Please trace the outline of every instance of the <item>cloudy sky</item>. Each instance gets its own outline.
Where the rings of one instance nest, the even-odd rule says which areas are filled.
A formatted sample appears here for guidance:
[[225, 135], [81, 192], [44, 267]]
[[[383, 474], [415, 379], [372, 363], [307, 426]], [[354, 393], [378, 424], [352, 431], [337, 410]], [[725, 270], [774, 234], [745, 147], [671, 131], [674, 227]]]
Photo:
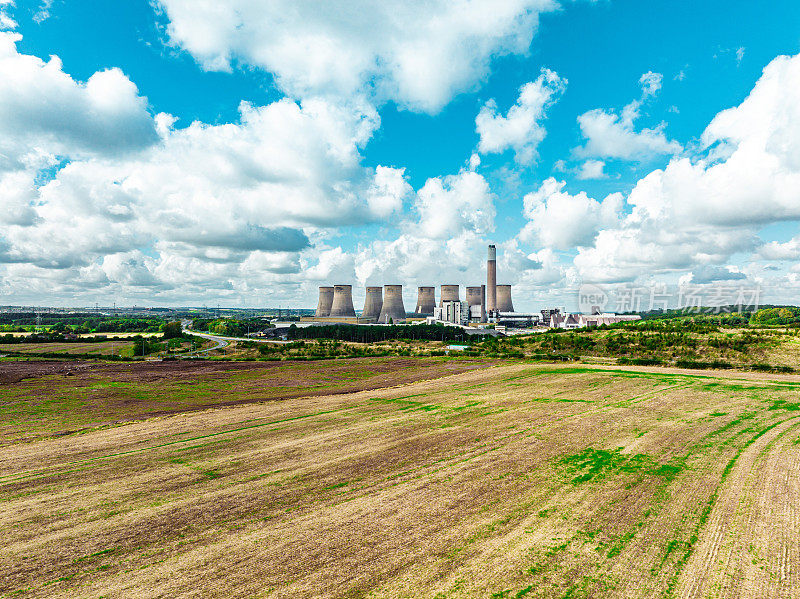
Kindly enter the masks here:
[[553, 303], [573, 308], [580, 284], [593, 283], [607, 289], [658, 284], [760, 286], [763, 301], [798, 303], [800, 288], [800, 6], [796, 0], [761, 3], [750, 0], [411, 0], [405, 3], [274, 0], [127, 0], [123, 2], [0, 0], [0, 304], [77, 305], [104, 304], [314, 307], [318, 285], [352, 282], [357, 305], [364, 285], [404, 284], [409, 305], [417, 285], [478, 284], [484, 279], [485, 245], [498, 244], [498, 283], [513, 283], [516, 309], [537, 309]]

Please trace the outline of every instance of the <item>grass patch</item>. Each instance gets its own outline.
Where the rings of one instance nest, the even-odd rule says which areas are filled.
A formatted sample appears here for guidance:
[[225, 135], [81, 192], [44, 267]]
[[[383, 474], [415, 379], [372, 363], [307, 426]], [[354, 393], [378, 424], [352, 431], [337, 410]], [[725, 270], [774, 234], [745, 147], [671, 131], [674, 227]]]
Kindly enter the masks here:
[[774, 401], [772, 405], [768, 409], [772, 411], [775, 410], [800, 411], [800, 403], [790, 402], [783, 399], [779, 399]]
[[652, 457], [645, 454], [624, 454], [621, 447], [611, 450], [596, 449], [589, 447], [579, 452], [559, 460], [559, 464], [564, 467], [568, 476], [572, 476], [571, 482], [576, 485], [594, 480], [599, 480], [615, 474], [636, 472], [665, 477], [669, 479], [673, 478], [684, 468], [680, 464], [658, 464]]

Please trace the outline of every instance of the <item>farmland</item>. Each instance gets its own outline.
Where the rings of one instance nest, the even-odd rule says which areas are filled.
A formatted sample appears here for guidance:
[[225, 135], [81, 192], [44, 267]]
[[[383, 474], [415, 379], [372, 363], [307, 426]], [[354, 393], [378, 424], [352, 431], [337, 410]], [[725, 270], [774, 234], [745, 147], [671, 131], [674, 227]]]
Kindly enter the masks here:
[[0, 527], [6, 543], [0, 561], [0, 594], [23, 597], [427, 597], [433, 598], [594, 597], [791, 597], [800, 594], [798, 515], [800, 452], [800, 376], [591, 365], [503, 364], [481, 359], [385, 358], [310, 362], [165, 364], [18, 363], [0, 384], [4, 425], [0, 433]]

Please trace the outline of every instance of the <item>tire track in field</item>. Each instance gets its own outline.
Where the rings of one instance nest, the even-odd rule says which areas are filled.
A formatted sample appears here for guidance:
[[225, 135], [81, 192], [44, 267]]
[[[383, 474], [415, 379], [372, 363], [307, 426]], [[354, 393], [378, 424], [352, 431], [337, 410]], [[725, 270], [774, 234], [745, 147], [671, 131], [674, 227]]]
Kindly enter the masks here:
[[800, 499], [800, 446], [788, 435], [783, 435], [776, 443], [773, 449], [764, 455], [763, 475], [759, 477], [753, 510], [755, 523], [749, 535], [740, 541], [743, 568], [738, 579], [741, 590], [738, 594], [743, 597], [783, 598], [800, 596], [800, 579], [796, 568], [800, 551], [798, 539], [798, 503]]
[[[759, 433], [730, 463], [727, 476], [718, 489], [718, 494], [705, 525], [679, 578], [675, 595], [684, 599], [696, 599], [708, 597], [791, 597], [780, 592], [771, 576], [754, 577], [753, 566], [758, 564], [758, 557], [753, 557], [754, 545], [764, 533], [764, 493], [775, 486], [775, 479], [783, 475], [782, 468], [769, 467], [768, 463], [777, 459], [778, 463], [783, 462], [781, 453], [775, 451], [783, 435], [800, 425], [795, 416]], [[792, 535], [786, 535], [780, 548], [771, 549], [774, 559], [776, 550], [780, 564], [769, 568], [786, 571], [790, 567], [784, 556], [797, 551], [797, 546], [790, 548], [786, 543], [790, 541]], [[783, 513], [796, 521], [795, 513]], [[773, 506], [780, 510], [782, 506]], [[774, 532], [768, 535], [774, 537]]]

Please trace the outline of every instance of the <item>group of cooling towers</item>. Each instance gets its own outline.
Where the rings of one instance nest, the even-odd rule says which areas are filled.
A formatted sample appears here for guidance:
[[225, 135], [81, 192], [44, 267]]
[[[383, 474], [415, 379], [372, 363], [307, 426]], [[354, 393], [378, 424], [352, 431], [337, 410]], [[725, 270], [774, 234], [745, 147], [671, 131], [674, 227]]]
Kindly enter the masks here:
[[[488, 251], [487, 272], [487, 285], [466, 287], [466, 302], [477, 321], [486, 322], [502, 313], [514, 313], [511, 295], [511, 285], [496, 285], [496, 247], [490, 244]], [[402, 297], [402, 285], [366, 286], [366, 296], [364, 308], [359, 319], [365, 322], [373, 322], [383, 324], [395, 323], [405, 320], [407, 316]], [[319, 286], [319, 300], [316, 314], [316, 318], [355, 318], [356, 314], [353, 303], [351, 285]], [[414, 312], [414, 316], [433, 316], [436, 305], [435, 298], [435, 286], [419, 286], [418, 291], [418, 299]], [[441, 285], [439, 307], [442, 308], [445, 302], [460, 302], [460, 285]]]

